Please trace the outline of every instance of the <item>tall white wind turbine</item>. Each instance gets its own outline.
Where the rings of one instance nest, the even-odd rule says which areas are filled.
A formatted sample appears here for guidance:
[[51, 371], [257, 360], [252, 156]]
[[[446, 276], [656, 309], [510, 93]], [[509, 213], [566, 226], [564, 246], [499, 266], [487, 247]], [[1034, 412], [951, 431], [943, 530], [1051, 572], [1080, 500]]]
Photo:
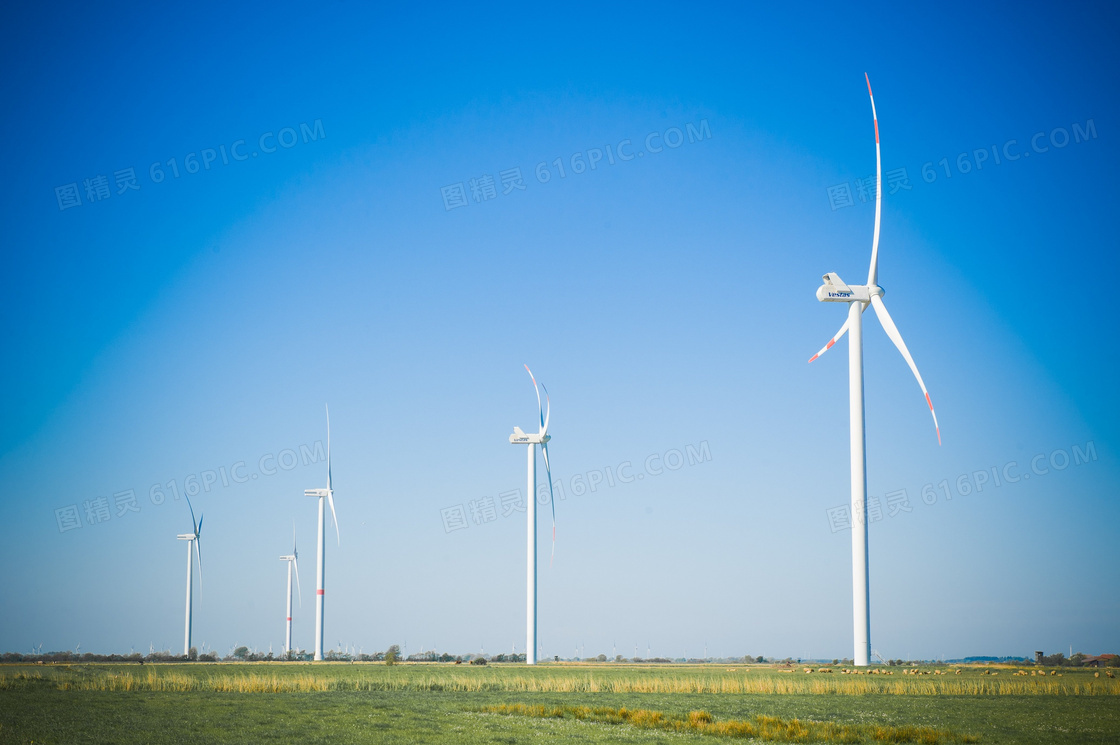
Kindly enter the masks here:
[[187, 558], [186, 599], [184, 647], [183, 655], [188, 655], [191, 647], [192, 623], [192, 597], [193, 575], [193, 560], [196, 555], [198, 560], [200, 579], [200, 589], [202, 580], [202, 565], [200, 553], [200, 537], [203, 515], [196, 521], [190, 501], [186, 498], [187, 503], [191, 513], [193, 532], [188, 534], [181, 534], [177, 536], [178, 540], [187, 541]]
[[877, 284], [877, 257], [880, 232], [881, 204], [881, 168], [879, 134], [875, 106], [869, 79], [865, 74], [872, 107], [876, 146], [876, 205], [872, 252], [867, 284], [848, 286], [834, 271], [824, 275], [824, 283], [816, 292], [818, 301], [845, 303], [849, 305], [847, 319], [836, 334], [809, 362], [813, 362], [835, 344], [846, 332], [850, 332], [849, 347], [850, 437], [854, 642], [854, 661], [856, 666], [869, 666], [871, 656], [867, 508], [863, 363], [862, 356], [862, 312], [871, 304], [886, 333], [902, 355], [916, 378], [933, 418], [939, 445], [941, 441], [938, 424], [930, 396], [914, 361], [882, 300], [885, 291]]
[[[550, 413], [550, 399], [543, 385], [539, 386], [529, 367], [524, 365], [533, 383], [537, 396], [540, 421], [540, 428], [538, 434], [526, 434], [518, 427], [514, 426], [514, 433], [508, 438], [511, 444], [528, 445], [527, 512], [527, 587], [526, 663], [530, 665], [536, 664], [538, 651], [537, 636], [537, 541], [536, 518], [536, 445], [541, 445], [548, 480], [550, 503], [552, 507], [552, 527], [553, 557], [555, 546], [555, 509], [552, 492], [552, 483], [547, 444], [551, 438], [547, 433]], [[541, 406], [540, 392], [543, 388], [548, 409]]]
[[314, 646], [314, 660], [319, 661], [323, 659], [324, 620], [324, 601], [325, 519], [324, 500], [329, 504], [333, 521], [336, 529], [336, 541], [340, 546], [337, 518], [334, 507], [331, 471], [329, 412], [329, 406], [326, 410], [327, 420], [327, 488], [311, 489], [305, 490], [305, 496], [318, 498], [317, 566], [316, 615], [316, 624]]
[[286, 621], [286, 629], [284, 653], [286, 654], [292, 650], [292, 579], [294, 570], [300, 606], [302, 607], [302, 597], [298, 569], [298, 551], [296, 543], [295, 530], [293, 525], [293, 549], [291, 554], [279, 557], [279, 560], [287, 562]]

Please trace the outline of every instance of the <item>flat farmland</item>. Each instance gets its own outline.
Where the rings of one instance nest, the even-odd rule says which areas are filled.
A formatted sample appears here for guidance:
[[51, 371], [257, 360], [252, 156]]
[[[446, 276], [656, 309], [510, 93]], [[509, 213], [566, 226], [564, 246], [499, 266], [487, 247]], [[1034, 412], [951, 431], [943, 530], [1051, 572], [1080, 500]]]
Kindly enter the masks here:
[[1120, 741], [1120, 681], [1091, 670], [1042, 670], [1001, 666], [922, 667], [910, 675], [902, 667], [876, 668], [884, 673], [845, 674], [840, 666], [780, 668], [761, 665], [666, 665], [596, 664], [491, 665], [260, 662], [256, 663], [0, 665], [0, 743], [224, 743], [269, 742], [394, 743], [517, 743], [552, 737], [578, 742], [717, 742], [722, 741], [849, 742], [1114, 743]]

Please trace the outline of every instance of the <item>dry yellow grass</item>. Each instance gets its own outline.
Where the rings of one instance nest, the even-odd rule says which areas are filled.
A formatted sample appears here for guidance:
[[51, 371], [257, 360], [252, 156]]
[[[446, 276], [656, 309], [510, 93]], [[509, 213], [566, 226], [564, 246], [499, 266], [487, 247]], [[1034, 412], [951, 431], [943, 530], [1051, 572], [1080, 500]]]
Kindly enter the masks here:
[[726, 737], [751, 738], [766, 741], [791, 742], [859, 743], [866, 742], [889, 743], [973, 743], [979, 741], [973, 736], [928, 727], [865, 725], [840, 725], [828, 722], [805, 721], [760, 715], [750, 720], [730, 720], [716, 721], [707, 711], [692, 711], [685, 717], [676, 717], [655, 710], [576, 706], [548, 707], [541, 705], [512, 704], [482, 707], [484, 713], [541, 718], [567, 718], [611, 724], [626, 724], [641, 728], [694, 733]]
[[774, 694], [966, 696], [987, 695], [1106, 696], [1120, 695], [1120, 681], [1087, 675], [1053, 676], [1001, 676], [981, 675], [943, 676], [827, 675], [783, 674], [782, 670], [758, 668], [736, 672], [698, 668], [653, 670], [566, 667], [470, 669], [466, 667], [395, 666], [299, 667], [260, 665], [151, 665], [140, 668], [62, 667], [0, 672], [0, 690], [29, 685], [47, 685], [64, 690], [272, 693], [339, 691], [417, 691], [547, 693]]

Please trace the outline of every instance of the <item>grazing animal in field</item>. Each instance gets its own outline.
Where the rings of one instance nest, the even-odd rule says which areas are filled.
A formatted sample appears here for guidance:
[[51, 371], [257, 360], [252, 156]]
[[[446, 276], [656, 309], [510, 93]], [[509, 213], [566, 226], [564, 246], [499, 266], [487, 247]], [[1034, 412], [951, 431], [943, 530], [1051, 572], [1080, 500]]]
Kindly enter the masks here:
[[1113, 672], [1111, 671], [1106, 671], [1106, 676], [1109, 678], [1115, 678], [1115, 676]]

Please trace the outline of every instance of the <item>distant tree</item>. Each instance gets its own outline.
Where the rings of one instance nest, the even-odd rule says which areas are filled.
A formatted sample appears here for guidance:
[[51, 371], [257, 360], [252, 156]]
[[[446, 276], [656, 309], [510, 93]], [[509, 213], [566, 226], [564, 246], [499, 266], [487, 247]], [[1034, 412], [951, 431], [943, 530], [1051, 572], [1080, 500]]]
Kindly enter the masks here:
[[249, 655], [249, 650], [247, 646], [240, 646], [235, 649], [233, 653], [233, 657], [243, 660]]
[[763, 663], [764, 661], [764, 657], [760, 655], [756, 657], [755, 662], [758, 663]]
[[400, 646], [395, 644], [390, 646], [384, 657], [385, 664], [391, 666], [395, 664], [399, 661], [401, 653]]
[[607, 658], [605, 654], [599, 654], [596, 659], [597, 661], [602, 662], [606, 662]]
[[616, 655], [614, 661], [614, 662], [619, 663], [623, 662], [624, 660], [623, 656], [621, 655]]
[[833, 659], [832, 662], [833, 665], [835, 665], [839, 664], [839, 660], [837, 659]]
[[487, 663], [486, 659], [480, 656], [473, 659], [470, 662], [471, 665], [486, 665]]
[[198, 651], [195, 646], [190, 647], [187, 655], [189, 660], [193, 661], [197, 661], [199, 655]]

